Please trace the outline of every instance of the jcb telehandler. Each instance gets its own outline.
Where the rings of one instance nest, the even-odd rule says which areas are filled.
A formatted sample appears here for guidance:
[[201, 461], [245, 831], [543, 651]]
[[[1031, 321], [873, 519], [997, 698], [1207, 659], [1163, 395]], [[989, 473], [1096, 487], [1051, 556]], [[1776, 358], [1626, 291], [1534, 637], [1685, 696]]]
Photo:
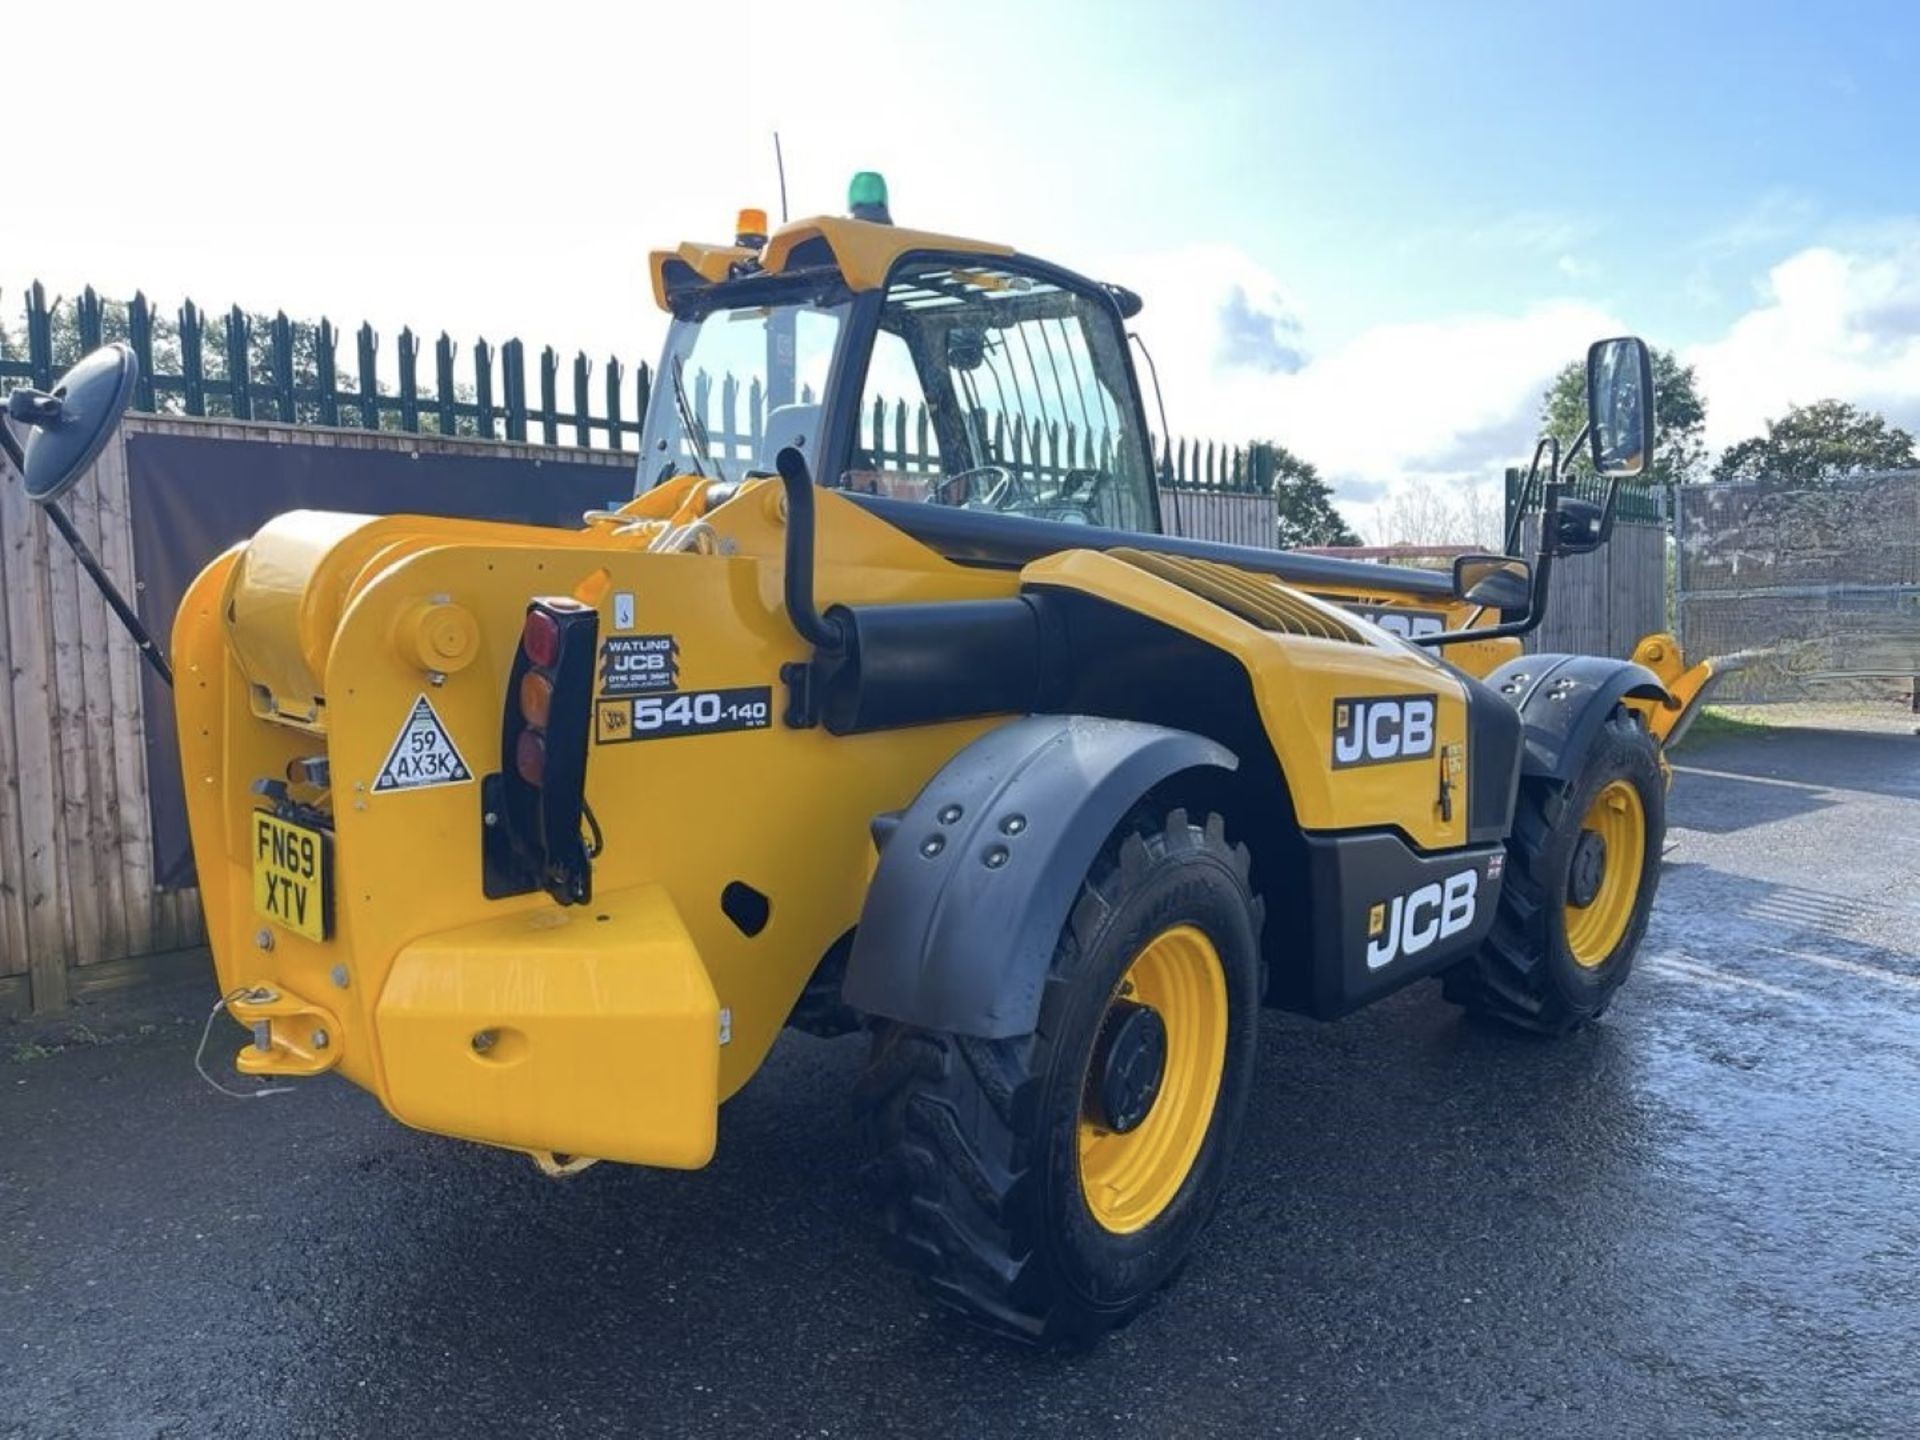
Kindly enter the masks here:
[[[1027, 1340], [1087, 1337], [1134, 1315], [1180, 1267], [1219, 1196], [1249, 1096], [1262, 1005], [1331, 1019], [1427, 977], [1466, 1010], [1532, 1031], [1562, 1035], [1601, 1015], [1630, 972], [1658, 879], [1665, 809], [1662, 746], [1708, 674], [1651, 636], [1643, 660], [1521, 653], [1557, 559], [1605, 542], [1612, 504], [1562, 498], [1557, 451], [1535, 452], [1543, 498], [1538, 555], [1468, 556], [1444, 575], [1168, 535], [1125, 325], [1140, 299], [1000, 245], [894, 227], [875, 176], [860, 177], [853, 214], [768, 228], [748, 211], [734, 245], [685, 244], [650, 259], [656, 299], [672, 315], [632, 502], [573, 531], [409, 516], [289, 512], [207, 566], [179, 608], [170, 643], [193, 846], [225, 1005], [252, 1033], [236, 1064], [251, 1076], [345, 1074], [409, 1126], [525, 1151], [553, 1172], [600, 1160], [698, 1168], [713, 1155], [718, 1107], [751, 1078], [782, 1028], [871, 1034], [871, 1057], [854, 1099], [870, 1150], [866, 1179], [885, 1228], [940, 1300]], [[29, 490], [50, 501], [81, 471], [126, 401], [132, 358], [112, 348], [85, 361], [55, 394], [14, 396]], [[1652, 451], [1653, 390], [1644, 344], [1615, 338], [1588, 354], [1589, 452], [1600, 476], [1635, 474]], [[754, 434], [710, 433], [692, 393], [704, 374], [760, 394]], [[917, 452], [888, 438], [923, 405], [931, 441]]]

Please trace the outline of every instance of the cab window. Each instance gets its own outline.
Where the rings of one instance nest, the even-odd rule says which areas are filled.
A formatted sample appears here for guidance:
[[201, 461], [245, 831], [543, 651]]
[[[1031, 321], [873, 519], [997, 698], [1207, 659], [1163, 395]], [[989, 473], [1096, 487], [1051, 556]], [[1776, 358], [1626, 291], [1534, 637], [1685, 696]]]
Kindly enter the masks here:
[[897, 271], [886, 296], [854, 426], [853, 452], [842, 483], [854, 490], [931, 503], [1133, 530], [1153, 529], [1151, 463], [1131, 400], [1122, 331], [1106, 302], [1008, 267], [923, 261]]

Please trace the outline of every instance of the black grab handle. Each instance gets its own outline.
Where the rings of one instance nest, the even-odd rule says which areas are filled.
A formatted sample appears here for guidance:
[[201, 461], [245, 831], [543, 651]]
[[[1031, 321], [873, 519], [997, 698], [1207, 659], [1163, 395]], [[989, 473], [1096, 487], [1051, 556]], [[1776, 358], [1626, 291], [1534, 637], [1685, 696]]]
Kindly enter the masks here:
[[813, 481], [805, 458], [795, 446], [785, 446], [776, 453], [775, 464], [783, 484], [786, 499], [787, 525], [784, 584], [784, 597], [790, 620], [799, 635], [818, 649], [837, 652], [845, 647], [843, 627], [834, 618], [821, 615], [816, 607], [813, 590], [815, 510]]

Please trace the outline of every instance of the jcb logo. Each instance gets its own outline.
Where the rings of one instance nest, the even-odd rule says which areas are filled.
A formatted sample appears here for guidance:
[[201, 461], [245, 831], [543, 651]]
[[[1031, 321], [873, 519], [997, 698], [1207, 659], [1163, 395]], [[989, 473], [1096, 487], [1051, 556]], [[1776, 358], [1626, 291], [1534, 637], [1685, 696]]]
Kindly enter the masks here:
[[1478, 873], [1474, 868], [1453, 873], [1442, 882], [1430, 883], [1408, 894], [1372, 906], [1369, 913], [1366, 959], [1369, 970], [1379, 970], [1399, 957], [1419, 954], [1440, 940], [1451, 936], [1472, 925], [1477, 907]]
[[1444, 632], [1446, 616], [1441, 613], [1397, 607], [1371, 608], [1350, 605], [1352, 611], [1391, 634], [1407, 640]]
[[1334, 702], [1333, 765], [1338, 768], [1419, 758], [1433, 753], [1435, 742], [1435, 695], [1344, 699]]

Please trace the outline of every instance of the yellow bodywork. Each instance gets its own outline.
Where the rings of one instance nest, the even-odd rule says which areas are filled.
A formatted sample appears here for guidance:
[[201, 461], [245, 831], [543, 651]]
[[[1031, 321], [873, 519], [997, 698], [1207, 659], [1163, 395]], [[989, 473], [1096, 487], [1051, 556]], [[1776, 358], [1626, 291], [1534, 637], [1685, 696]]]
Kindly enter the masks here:
[[789, 269], [795, 250], [809, 240], [824, 240], [847, 287], [856, 292], [881, 288], [900, 257], [918, 251], [1003, 257], [1014, 255], [1012, 246], [843, 217], [822, 216], [795, 221], [772, 234], [760, 252], [741, 247], [686, 242], [672, 250], [652, 251], [648, 261], [656, 303], [668, 310], [670, 296], [685, 286], [717, 283], [726, 279], [734, 266], [753, 260], [764, 273], [780, 275]]
[[1688, 667], [1676, 636], [1663, 632], [1647, 636], [1639, 642], [1631, 658], [1653, 672], [1667, 690], [1670, 701], [1664, 704], [1645, 700], [1631, 700], [1627, 702], [1641, 715], [1649, 730], [1663, 747], [1682, 730], [1684, 723], [1701, 702], [1719, 672], [1716, 663], [1711, 657]]
[[[704, 481], [675, 480], [581, 531], [412, 517], [286, 514], [209, 566], [187, 593], [173, 632], [180, 737], [191, 831], [216, 965], [236, 1017], [255, 1029], [242, 1068], [264, 1075], [338, 1069], [409, 1125], [525, 1150], [694, 1167], [712, 1154], [716, 1108], [755, 1072], [819, 961], [856, 923], [876, 858], [868, 827], [874, 816], [904, 807], [950, 756], [1008, 716], [841, 736], [781, 724], [781, 665], [807, 658], [782, 606], [783, 497], [777, 482], [752, 481], [704, 517], [698, 551], [650, 552], [647, 545], [704, 508]], [[1241, 661], [1303, 826], [1332, 829], [1392, 827], [1429, 850], [1465, 843], [1465, 804], [1442, 805], [1442, 789], [1465, 795], [1466, 710], [1460, 682], [1383, 633], [1294, 590], [1284, 604], [1323, 613], [1331, 638], [1266, 630], [1163, 576], [1111, 554], [1068, 550], [1014, 571], [957, 566], [849, 500], [818, 492], [816, 588], [821, 604], [990, 599], [1035, 584], [1084, 592], [1191, 633]], [[615, 605], [631, 596], [638, 633], [674, 636], [681, 690], [769, 686], [776, 719], [766, 728], [592, 746], [585, 791], [606, 838], [593, 866], [594, 904], [562, 908], [542, 892], [489, 901], [482, 891], [483, 776], [499, 769], [505, 689], [529, 599], [567, 595], [599, 609], [602, 635], [612, 632]], [[331, 822], [331, 929], [318, 941], [257, 913], [254, 874], [256, 782], [307, 775], [323, 756], [330, 789], [292, 783], [288, 798]], [[1423, 759], [1334, 770], [1327, 761], [1337, 704], [1350, 698], [1433, 695], [1435, 750]], [[468, 780], [383, 792], [376, 778], [423, 699], [460, 755]], [[720, 893], [736, 880], [768, 897], [767, 925], [749, 937], [722, 913]]]

